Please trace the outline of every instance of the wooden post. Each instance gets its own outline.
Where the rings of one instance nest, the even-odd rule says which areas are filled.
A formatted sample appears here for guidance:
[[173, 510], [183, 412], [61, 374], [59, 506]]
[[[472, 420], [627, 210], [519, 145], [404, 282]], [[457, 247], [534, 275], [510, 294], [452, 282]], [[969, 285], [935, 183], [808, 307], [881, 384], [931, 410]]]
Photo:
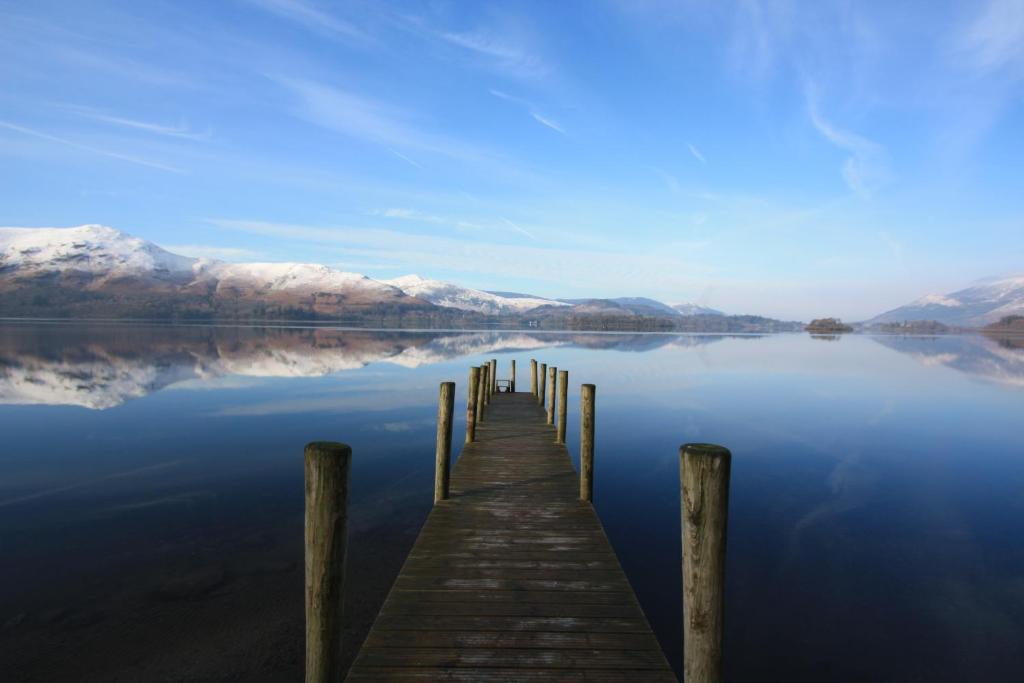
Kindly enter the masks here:
[[481, 366], [484, 374], [483, 386], [484, 394], [484, 405], [486, 406], [490, 404], [491, 393], [490, 389], [491, 385], [491, 364], [488, 362]]
[[516, 359], [511, 359], [510, 387], [509, 391], [514, 393], [516, 390]]
[[490, 362], [491, 380], [491, 393], [497, 393], [497, 360], [493, 358]]
[[718, 683], [722, 676], [722, 638], [723, 634], [726, 536], [731, 456], [729, 449], [711, 444], [685, 444], [680, 449], [683, 599], [684, 680], [700, 683]]
[[338, 668], [343, 627], [342, 620], [343, 591], [347, 537], [347, 503], [351, 449], [348, 445], [334, 442], [314, 442], [306, 445], [304, 453], [305, 473], [305, 608], [306, 630], [305, 677], [306, 683], [334, 683], [343, 679], [345, 673]]
[[479, 383], [479, 368], [471, 366], [467, 388], [467, 405], [466, 424], [465, 443], [471, 443], [475, 440], [477, 392]]
[[592, 503], [593, 493], [595, 399], [596, 387], [592, 384], [583, 384], [581, 390], [580, 427], [581, 431], [580, 442], [580, 499]]
[[560, 444], [565, 444], [567, 417], [568, 377], [568, 371], [562, 369], [559, 373], [558, 422], [557, 420], [556, 442]]
[[435, 474], [434, 503], [448, 499], [449, 495], [449, 475], [452, 440], [452, 420], [454, 404], [455, 382], [444, 382], [440, 384], [435, 453]]
[[531, 394], [536, 397], [537, 393], [537, 361], [533, 359], [530, 360], [531, 372]]
[[539, 382], [537, 399], [541, 407], [544, 407], [545, 403], [546, 382], [547, 368], [547, 363], [541, 363], [540, 367], [538, 380]]
[[476, 420], [477, 424], [484, 422], [485, 393], [485, 379], [486, 381], [485, 371], [483, 366], [477, 367], [478, 375], [476, 399]]
[[554, 421], [556, 404], [557, 372], [557, 368], [553, 366], [548, 369], [548, 395], [547, 418], [547, 424], [553, 425]]

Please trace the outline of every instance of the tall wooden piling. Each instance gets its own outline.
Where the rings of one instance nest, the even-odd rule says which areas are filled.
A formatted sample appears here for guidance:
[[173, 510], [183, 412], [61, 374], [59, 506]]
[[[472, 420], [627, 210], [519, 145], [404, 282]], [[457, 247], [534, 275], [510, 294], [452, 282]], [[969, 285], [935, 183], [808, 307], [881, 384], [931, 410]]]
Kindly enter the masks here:
[[484, 422], [485, 418], [484, 413], [486, 388], [485, 384], [486, 378], [484, 366], [478, 366], [476, 402], [476, 421], [478, 424]]
[[545, 403], [546, 386], [547, 364], [545, 363], [541, 363], [538, 378], [539, 384], [537, 398], [541, 407], [544, 407]]
[[560, 369], [558, 382], [559, 386], [558, 409], [558, 416], [556, 434], [556, 443], [561, 444], [565, 444], [567, 420], [568, 377], [568, 371]]
[[548, 369], [548, 387], [547, 424], [553, 425], [554, 421], [556, 404], [557, 374], [557, 368], [553, 366]]
[[725, 557], [731, 454], [727, 448], [711, 444], [685, 444], [680, 449], [683, 599], [684, 679], [689, 682], [718, 683], [722, 678], [722, 641], [724, 621]]
[[497, 360], [493, 358], [490, 362], [491, 382], [491, 393], [497, 393]]
[[531, 394], [536, 397], [537, 394], [537, 361], [534, 359], [530, 359], [530, 380]]
[[509, 391], [514, 393], [516, 390], [516, 360], [511, 358], [510, 384]]
[[482, 370], [484, 374], [483, 386], [484, 392], [484, 405], [486, 406], [490, 404], [491, 398], [491, 366], [489, 361], [482, 366]]
[[435, 503], [449, 498], [449, 478], [452, 442], [452, 420], [454, 404], [455, 382], [442, 382], [440, 386], [436, 438], [435, 461], [435, 476], [434, 499]]
[[351, 450], [347, 444], [331, 442], [313, 442], [305, 446], [305, 608], [306, 628], [305, 683], [332, 683], [343, 680], [344, 674], [339, 667], [340, 648], [343, 628], [342, 611], [347, 535], [347, 504]]
[[595, 402], [596, 387], [592, 384], [584, 384], [581, 388], [580, 429], [580, 499], [589, 502], [593, 501], [594, 445]]
[[476, 412], [477, 394], [479, 382], [479, 367], [471, 367], [467, 387], [467, 405], [466, 422], [465, 443], [471, 443], [475, 440], [476, 424]]

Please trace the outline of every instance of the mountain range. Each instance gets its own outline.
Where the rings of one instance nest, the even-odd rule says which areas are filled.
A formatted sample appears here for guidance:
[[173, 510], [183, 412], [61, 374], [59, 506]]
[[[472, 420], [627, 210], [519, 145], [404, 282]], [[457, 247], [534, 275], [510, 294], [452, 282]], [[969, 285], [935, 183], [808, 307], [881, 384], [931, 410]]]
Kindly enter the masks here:
[[1006, 316], [1024, 314], [1024, 273], [980, 280], [965, 288], [948, 294], [929, 294], [908, 304], [884, 313], [866, 322], [867, 325], [913, 321], [936, 321], [950, 326], [967, 327], [980, 327], [997, 321]]
[[[412, 274], [385, 281], [310, 263], [235, 263], [178, 255], [138, 237], [98, 224], [69, 228], [0, 228], [0, 315], [13, 316], [205, 319], [301, 319], [425, 327], [497, 325], [563, 329], [746, 332], [799, 330], [801, 325], [753, 316], [734, 316], [693, 303], [667, 303], [644, 297], [556, 299], [515, 292], [480, 290]], [[946, 295], [929, 295], [865, 321], [866, 327], [910, 321], [936, 321], [953, 327], [981, 327], [1010, 315], [1024, 315], [1024, 274], [981, 280], [964, 289]]]
[[299, 263], [235, 263], [178, 255], [145, 240], [103, 225], [85, 225], [72, 228], [0, 228], [0, 315], [21, 316], [28, 315], [84, 317], [320, 319], [434, 326], [502, 322], [544, 327], [673, 329], [674, 320], [690, 316], [723, 316], [722, 312], [686, 303], [671, 306], [652, 299], [634, 298], [559, 300], [520, 293], [484, 291], [412, 274], [388, 280], [379, 280], [317, 264]]

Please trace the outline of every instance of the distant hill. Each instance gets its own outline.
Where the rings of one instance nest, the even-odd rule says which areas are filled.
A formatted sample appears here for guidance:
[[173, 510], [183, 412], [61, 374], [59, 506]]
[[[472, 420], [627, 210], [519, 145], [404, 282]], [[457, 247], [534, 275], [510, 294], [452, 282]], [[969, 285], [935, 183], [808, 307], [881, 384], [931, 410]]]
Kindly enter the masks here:
[[888, 323], [931, 320], [952, 326], [979, 327], [995, 322], [1006, 316], [1024, 314], [1024, 273], [980, 280], [961, 290], [947, 294], [931, 294], [868, 320], [865, 324]]
[[678, 303], [670, 305], [674, 310], [680, 314], [686, 316], [700, 315], [721, 316], [726, 314], [718, 310], [692, 303]]

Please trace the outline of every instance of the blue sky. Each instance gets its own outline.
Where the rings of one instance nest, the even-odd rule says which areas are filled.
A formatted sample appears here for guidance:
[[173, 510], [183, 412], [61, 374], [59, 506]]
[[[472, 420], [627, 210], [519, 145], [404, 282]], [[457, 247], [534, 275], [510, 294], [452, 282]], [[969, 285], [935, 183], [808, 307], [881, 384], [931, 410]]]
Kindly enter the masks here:
[[802, 319], [824, 314], [860, 319], [933, 291], [950, 291], [980, 277], [1024, 270], [1024, 1], [944, 2], [567, 2], [317, 2], [313, 0], [223, 0], [216, 2], [114, 2], [0, 1], [0, 222], [9, 226], [111, 225], [180, 252], [236, 260], [313, 261], [382, 278], [413, 272], [481, 288], [523, 291], [549, 296], [649, 296], [668, 301], [694, 301], [726, 310]]

